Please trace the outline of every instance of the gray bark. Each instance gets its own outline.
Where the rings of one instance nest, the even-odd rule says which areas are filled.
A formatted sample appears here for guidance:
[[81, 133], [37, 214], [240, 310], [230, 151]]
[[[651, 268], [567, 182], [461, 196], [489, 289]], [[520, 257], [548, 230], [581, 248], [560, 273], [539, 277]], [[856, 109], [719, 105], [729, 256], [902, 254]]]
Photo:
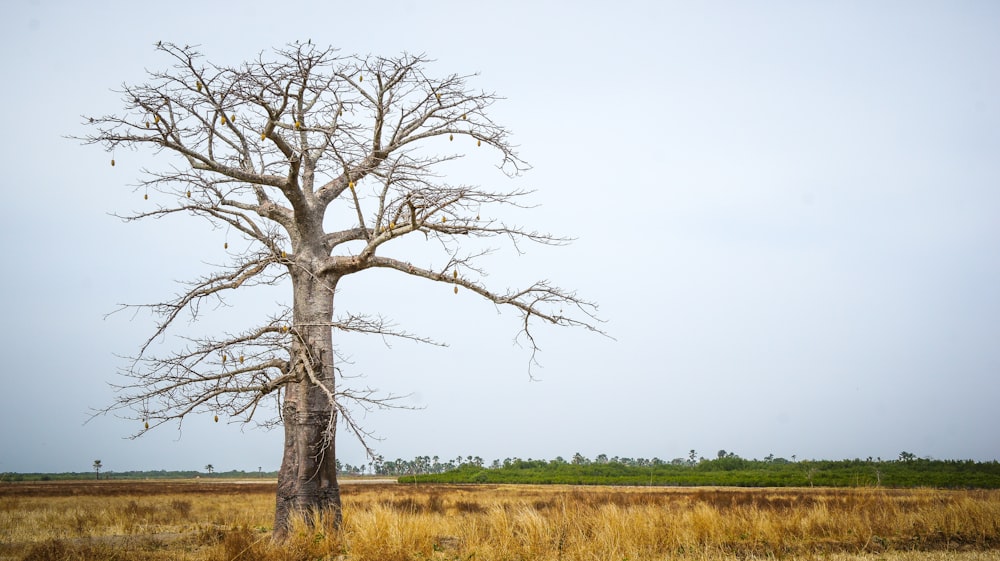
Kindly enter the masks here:
[[293, 267], [293, 325], [288, 328], [292, 334], [291, 362], [296, 381], [286, 386], [282, 408], [285, 437], [282, 463], [278, 476], [274, 531], [275, 535], [281, 537], [287, 533], [293, 512], [307, 516], [332, 517], [333, 527], [339, 527], [342, 516], [335, 455], [335, 436], [337, 405], [334, 398], [335, 386], [334, 353], [330, 324], [333, 317], [333, 298], [336, 278], [325, 279]]

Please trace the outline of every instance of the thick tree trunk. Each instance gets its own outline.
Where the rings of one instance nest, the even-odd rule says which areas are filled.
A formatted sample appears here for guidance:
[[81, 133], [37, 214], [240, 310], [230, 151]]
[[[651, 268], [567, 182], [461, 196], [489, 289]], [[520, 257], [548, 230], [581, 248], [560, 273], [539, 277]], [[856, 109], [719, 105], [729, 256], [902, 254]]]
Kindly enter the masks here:
[[336, 279], [320, 279], [308, 274], [292, 274], [294, 295], [291, 358], [295, 371], [302, 378], [299, 382], [286, 386], [282, 413], [285, 436], [283, 459], [278, 476], [274, 531], [276, 537], [286, 536], [293, 515], [302, 515], [314, 525], [327, 517], [338, 528], [341, 521], [341, 502], [336, 468], [335, 449], [336, 414], [330, 399], [334, 388], [334, 371], [331, 323], [333, 308], [333, 296]]

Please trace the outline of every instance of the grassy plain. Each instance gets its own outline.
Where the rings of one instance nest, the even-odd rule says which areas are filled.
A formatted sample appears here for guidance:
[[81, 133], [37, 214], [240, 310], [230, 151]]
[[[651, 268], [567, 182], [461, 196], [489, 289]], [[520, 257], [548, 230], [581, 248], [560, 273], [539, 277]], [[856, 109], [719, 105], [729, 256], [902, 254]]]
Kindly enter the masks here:
[[328, 528], [314, 531], [299, 523], [287, 543], [271, 542], [274, 483], [213, 481], [0, 483], [0, 560], [72, 560], [287, 561], [324, 559], [362, 561], [457, 560], [571, 560], [618, 561], [788, 558], [792, 559], [916, 561], [1000, 560], [1000, 491], [786, 488], [700, 488], [357, 484], [344, 486], [344, 526], [338, 533]]

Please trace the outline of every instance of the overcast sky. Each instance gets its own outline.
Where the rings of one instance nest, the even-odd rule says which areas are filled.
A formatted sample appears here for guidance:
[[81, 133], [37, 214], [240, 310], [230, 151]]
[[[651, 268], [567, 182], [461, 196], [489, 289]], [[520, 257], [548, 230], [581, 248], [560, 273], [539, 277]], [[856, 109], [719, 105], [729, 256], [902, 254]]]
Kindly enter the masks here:
[[[436, 2], [192, 2], [61, 2], [11, 0], [0, 7], [3, 127], [3, 313], [0, 471], [86, 471], [98, 457], [107, 469], [277, 469], [283, 437], [198, 416], [135, 441], [123, 439], [137, 427], [109, 415], [84, 424], [90, 410], [111, 403], [118, 369], [153, 327], [148, 316], [106, 315], [120, 302], [154, 302], [173, 295], [179, 281], [203, 273], [224, 238], [194, 218], [125, 225], [108, 214], [141, 209], [142, 196], [132, 190], [142, 168], [167, 165], [149, 153], [119, 152], [115, 169], [104, 151], [65, 138], [86, 133], [80, 115], [113, 113], [122, 107], [115, 88], [171, 63], [152, 49], [157, 40], [200, 45], [209, 60], [231, 65], [297, 38], [362, 54], [427, 53], [434, 74], [480, 73], [471, 85], [506, 97], [492, 109], [534, 169], [510, 180], [486, 162], [464, 168], [454, 182], [536, 190], [536, 208], [516, 218], [527, 225], [577, 239], [569, 248], [528, 247], [527, 256], [508, 250], [488, 262], [496, 288], [546, 278], [598, 303], [612, 340], [581, 331], [541, 328], [540, 382], [529, 380], [527, 351], [514, 342], [518, 320], [449, 287], [375, 275], [342, 282], [337, 309], [386, 313], [412, 331], [450, 343], [447, 349], [353, 337], [339, 341], [365, 384], [404, 395], [420, 410], [370, 413], [364, 424], [382, 438], [375, 446], [388, 459], [420, 455], [543, 458], [581, 454], [671, 459], [726, 449], [744, 457], [895, 458], [902, 451], [935, 458], [1000, 459], [1000, 4], [993, 2]], [[232, 313], [250, 323], [288, 299], [285, 292], [240, 303]], [[342, 435], [338, 457], [351, 465], [365, 462], [360, 446]]]

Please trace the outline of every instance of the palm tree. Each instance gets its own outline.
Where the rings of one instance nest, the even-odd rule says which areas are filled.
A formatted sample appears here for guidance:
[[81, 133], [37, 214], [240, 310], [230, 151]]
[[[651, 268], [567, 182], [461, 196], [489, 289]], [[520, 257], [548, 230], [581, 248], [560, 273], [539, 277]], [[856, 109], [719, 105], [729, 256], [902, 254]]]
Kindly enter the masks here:
[[214, 467], [212, 464], [208, 464], [205, 466], [205, 470], [209, 473], [207, 474], [212, 474], [214, 471]]
[[92, 466], [96, 473], [96, 477], [99, 481], [100, 477], [100, 471], [102, 467], [102, 463], [100, 459], [98, 459], [94, 461], [93, 466]]

